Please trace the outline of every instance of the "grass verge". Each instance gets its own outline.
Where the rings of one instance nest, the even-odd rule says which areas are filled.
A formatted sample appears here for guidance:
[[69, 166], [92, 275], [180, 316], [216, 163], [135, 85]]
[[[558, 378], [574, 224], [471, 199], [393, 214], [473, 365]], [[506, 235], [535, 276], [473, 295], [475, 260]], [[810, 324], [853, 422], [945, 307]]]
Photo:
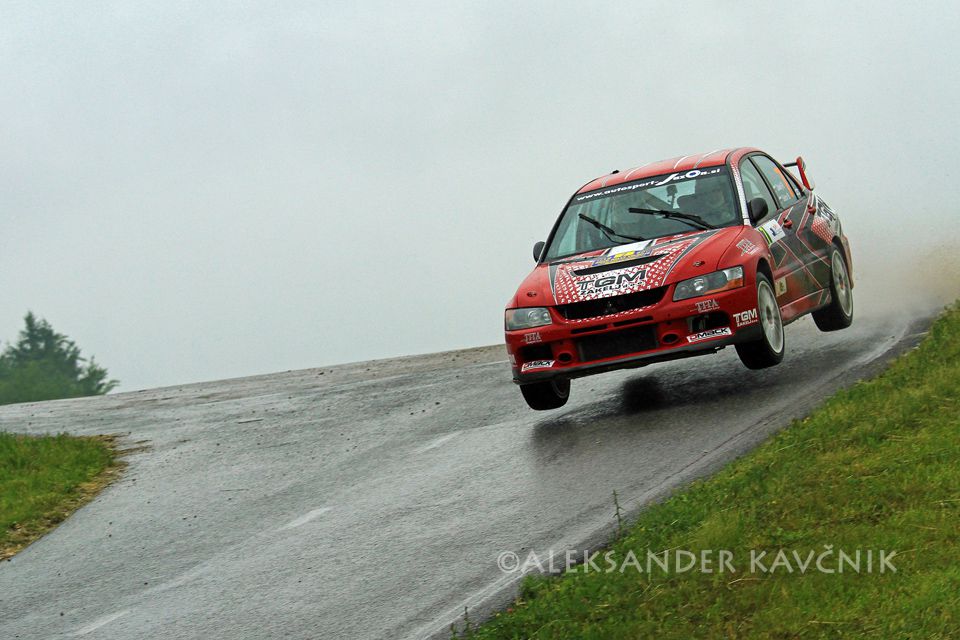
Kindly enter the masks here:
[[0, 561], [7, 559], [60, 523], [74, 511], [90, 500], [117, 476], [122, 467], [113, 436], [76, 437], [63, 434], [52, 436], [31, 436], [0, 432]]
[[[812, 415], [794, 424], [714, 476], [695, 483], [642, 513], [609, 548], [616, 569], [609, 574], [603, 553], [594, 562], [600, 570], [584, 564], [558, 577], [527, 577], [515, 605], [465, 635], [472, 638], [657, 638], [960, 637], [960, 306], [955, 305], [937, 320], [920, 347], [896, 360], [883, 375], [837, 393]], [[682, 572], [672, 558], [666, 571], [654, 562], [648, 569], [648, 550], [662, 559], [664, 550], [693, 552], [698, 558], [693, 570]], [[718, 571], [719, 549], [731, 552], [733, 571]], [[878, 568], [878, 551], [885, 550], [895, 571]], [[859, 571], [839, 560], [841, 550], [851, 559], [860, 551]], [[709, 574], [700, 560], [705, 549], [713, 560]], [[781, 549], [789, 562], [771, 569]], [[873, 551], [872, 570], [866, 568], [866, 551]], [[752, 566], [751, 554], [767, 553]], [[629, 562], [631, 551], [642, 570]]]

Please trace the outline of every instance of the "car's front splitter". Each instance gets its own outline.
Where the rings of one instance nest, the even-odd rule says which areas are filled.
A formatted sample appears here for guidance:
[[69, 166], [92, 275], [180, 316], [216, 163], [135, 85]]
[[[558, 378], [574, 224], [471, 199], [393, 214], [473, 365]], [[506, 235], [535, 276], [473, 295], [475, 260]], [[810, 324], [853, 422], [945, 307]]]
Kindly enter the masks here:
[[663, 347], [651, 351], [598, 362], [525, 372], [514, 370], [513, 381], [518, 384], [523, 384], [559, 378], [572, 379], [622, 369], [636, 368], [656, 363], [715, 353], [725, 347], [738, 343], [755, 341], [762, 337], [761, 325], [753, 325], [739, 330], [731, 336], [715, 339], [705, 343], [684, 345], [671, 348]]

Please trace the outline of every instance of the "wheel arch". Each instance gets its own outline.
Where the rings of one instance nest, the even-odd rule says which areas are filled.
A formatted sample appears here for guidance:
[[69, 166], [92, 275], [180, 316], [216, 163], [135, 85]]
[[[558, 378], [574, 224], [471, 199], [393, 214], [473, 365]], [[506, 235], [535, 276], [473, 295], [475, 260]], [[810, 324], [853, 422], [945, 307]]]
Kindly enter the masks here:
[[846, 264], [847, 270], [847, 275], [849, 279], [851, 290], [855, 287], [853, 272], [852, 258], [848, 243], [843, 239], [838, 236], [834, 236], [832, 240], [832, 245], [836, 247], [840, 252]]
[[756, 271], [758, 273], [762, 273], [768, 277], [771, 283], [775, 282], [772, 269], [767, 261], [765, 257], [760, 257], [757, 262]]

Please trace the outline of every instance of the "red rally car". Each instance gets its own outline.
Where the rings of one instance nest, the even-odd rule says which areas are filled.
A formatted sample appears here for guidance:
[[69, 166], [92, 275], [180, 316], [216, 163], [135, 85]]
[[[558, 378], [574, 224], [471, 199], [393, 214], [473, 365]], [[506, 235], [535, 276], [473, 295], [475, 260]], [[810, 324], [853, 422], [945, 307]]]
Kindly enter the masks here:
[[799, 179], [764, 152], [750, 147], [680, 157], [609, 174], [591, 181], [571, 197], [546, 240], [534, 246], [535, 269], [526, 277], [505, 310], [506, 343], [514, 378], [531, 409], [556, 409], [568, 401], [571, 378], [714, 352], [732, 343], [745, 366], [756, 370], [780, 363], [785, 352], [784, 325], [810, 312], [821, 331], [839, 330], [852, 324], [853, 310], [850, 248], [837, 216], [814, 192], [802, 158], [786, 166], [797, 167]]

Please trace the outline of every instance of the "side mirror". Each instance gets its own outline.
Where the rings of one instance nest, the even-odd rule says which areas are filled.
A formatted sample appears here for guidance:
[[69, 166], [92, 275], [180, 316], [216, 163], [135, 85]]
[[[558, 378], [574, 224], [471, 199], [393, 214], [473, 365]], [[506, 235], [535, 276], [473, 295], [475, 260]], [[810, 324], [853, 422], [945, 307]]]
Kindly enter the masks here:
[[761, 197], [757, 197], [748, 202], [748, 214], [751, 220], [754, 224], [766, 216], [769, 210], [768, 205], [765, 199]]
[[813, 191], [815, 188], [815, 182], [807, 176], [806, 170], [807, 166], [803, 158], [798, 156], [796, 160], [796, 166], [800, 175], [801, 181], [808, 190]]
[[542, 252], [545, 245], [545, 241], [538, 241], [533, 248], [533, 255], [534, 261], [539, 261]]

